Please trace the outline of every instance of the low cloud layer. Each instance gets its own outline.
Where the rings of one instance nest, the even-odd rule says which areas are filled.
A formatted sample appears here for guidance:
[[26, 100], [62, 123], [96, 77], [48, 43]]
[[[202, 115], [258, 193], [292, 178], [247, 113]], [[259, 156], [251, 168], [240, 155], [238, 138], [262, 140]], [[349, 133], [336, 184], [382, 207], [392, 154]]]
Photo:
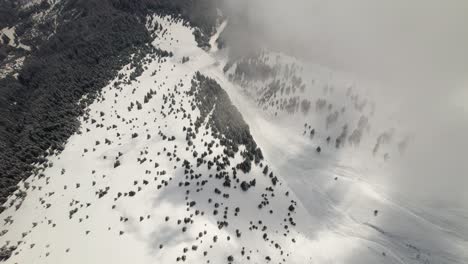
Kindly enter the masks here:
[[269, 0], [242, 0], [238, 1], [226, 0], [231, 9], [243, 15], [242, 20], [249, 24], [243, 26], [242, 31], [249, 31], [267, 43], [301, 57], [306, 57], [315, 62], [336, 69], [359, 74], [366, 78], [396, 82], [401, 81], [410, 82], [416, 79], [430, 79], [435, 82], [448, 81], [455, 82], [468, 71], [468, 30], [466, 26], [468, 22], [468, 2], [461, 0], [446, 1], [434, 0], [426, 0], [406, 1], [402, 0], [388, 1], [356, 0], [351, 2], [332, 0], [293, 0], [289, 1]]
[[468, 148], [468, 46], [468, 2], [461, 0], [443, 1], [439, 0], [391, 1], [358, 0], [354, 1], [322, 0], [225, 0], [232, 25], [226, 36], [230, 42], [239, 49], [247, 49], [254, 45], [265, 45], [337, 71], [351, 73], [358, 79], [379, 83], [374, 89], [374, 93], [383, 96], [388, 104], [398, 105], [400, 118], [404, 120], [405, 129], [416, 131], [412, 149], [409, 153], [407, 161], [398, 168], [393, 184], [403, 192], [415, 194], [421, 198], [467, 205], [468, 167], [466, 160]]

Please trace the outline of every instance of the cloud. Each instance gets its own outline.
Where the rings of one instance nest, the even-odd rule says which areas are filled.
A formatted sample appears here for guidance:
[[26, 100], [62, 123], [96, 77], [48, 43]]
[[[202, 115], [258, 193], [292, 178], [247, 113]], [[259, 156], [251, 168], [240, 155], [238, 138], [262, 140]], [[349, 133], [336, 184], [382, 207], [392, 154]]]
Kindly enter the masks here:
[[[242, 15], [242, 31], [249, 31], [250, 37], [259, 38], [270, 45], [335, 69], [362, 74], [366, 78], [390, 81], [410, 81], [416, 78], [427, 78], [439, 82], [441, 77], [444, 81], [456, 81], [454, 75], [465, 75], [468, 69], [468, 33], [467, 22], [468, 2], [460, 0], [447, 1], [433, 0], [424, 0], [406, 1], [402, 0], [386, 1], [358, 0], [354, 1], [322, 0], [293, 0], [289, 1], [269, 0], [226, 0], [231, 12]], [[432, 77], [426, 73], [436, 73], [438, 79]]]
[[468, 184], [468, 164], [465, 160], [468, 147], [468, 29], [468, 2], [463, 0], [442, 1], [438, 0], [402, 0], [386, 1], [364, 0], [349, 1], [327, 0], [225, 0], [230, 23], [225, 36], [231, 46], [241, 53], [258, 46], [265, 45], [272, 49], [280, 50], [313, 63], [322, 65], [337, 71], [351, 73], [358, 78], [382, 84], [373, 88], [375, 94], [380, 95], [388, 105], [398, 105], [398, 112], [405, 130], [413, 131], [415, 136], [405, 160], [397, 165], [395, 177], [392, 184], [403, 192], [433, 200], [453, 202], [468, 206], [468, 199], [465, 188]]

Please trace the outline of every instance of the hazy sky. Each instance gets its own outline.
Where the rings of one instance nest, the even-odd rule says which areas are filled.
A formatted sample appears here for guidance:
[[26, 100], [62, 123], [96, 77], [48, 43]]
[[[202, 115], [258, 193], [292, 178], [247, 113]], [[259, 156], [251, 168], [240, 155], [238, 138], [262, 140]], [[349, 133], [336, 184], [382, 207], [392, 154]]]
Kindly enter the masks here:
[[326, 0], [226, 0], [231, 12], [235, 14], [231, 20], [239, 27], [232, 29], [231, 43], [243, 44], [261, 41], [273, 47], [334, 70], [352, 73], [362, 79], [385, 84], [375, 88], [377, 94], [385, 95], [389, 104], [401, 104], [401, 118], [406, 119], [406, 126], [419, 132], [407, 164], [398, 169], [400, 173], [395, 176], [395, 185], [403, 190], [413, 190], [422, 195], [450, 201], [462, 201], [468, 208], [468, 153], [468, 0], [358, 0], [350, 1]]
[[[392, 81], [412, 81], [416, 78], [420, 79], [428, 78], [438, 82], [449, 80], [453, 82], [468, 71], [468, 6], [468, 2], [463, 0], [394, 0], [390, 1], [372, 0], [341, 1], [335, 0], [291, 0], [287, 1], [273, 0], [231, 0], [230, 4], [243, 9], [247, 15], [250, 27], [273, 43], [301, 56], [307, 56], [315, 62], [334, 68], [359, 73], [367, 77]], [[431, 78], [434, 73], [438, 78]]]

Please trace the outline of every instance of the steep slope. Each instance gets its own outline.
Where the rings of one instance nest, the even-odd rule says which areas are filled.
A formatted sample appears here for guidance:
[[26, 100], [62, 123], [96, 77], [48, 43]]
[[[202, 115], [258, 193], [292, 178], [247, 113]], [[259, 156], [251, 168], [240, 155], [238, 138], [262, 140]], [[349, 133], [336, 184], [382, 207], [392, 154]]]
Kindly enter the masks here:
[[[2, 213], [5, 224], [1, 238], [4, 256], [8, 263], [84, 263], [110, 262], [114, 263], [147, 262], [175, 263], [179, 261], [217, 263], [264, 262], [270, 260], [275, 263], [296, 262], [307, 259], [308, 251], [298, 250], [304, 239], [296, 229], [306, 218], [295, 197], [266, 164], [239, 112], [232, 106], [228, 96], [215, 81], [199, 72], [216, 62], [212, 57], [197, 46], [191, 29], [178, 20], [156, 17], [148, 26], [157, 37], [152, 44], [173, 54], [169, 57], [150, 52], [141, 61], [141, 68], [127, 65], [119, 72], [118, 77], [102, 90], [96, 101], [87, 107], [79, 131], [69, 139], [62, 152], [52, 155], [44, 165], [37, 167], [35, 174], [20, 184], [21, 188], [8, 201], [9, 208]], [[131, 80], [139, 68], [142, 75]]]
[[[31, 163], [43, 161], [48, 149], [60, 150], [63, 144], [78, 127], [76, 120], [83, 112], [78, 100], [86, 93], [92, 102], [95, 94], [113, 78], [121, 67], [130, 62], [129, 55], [139, 50], [149, 48], [150, 34], [145, 26], [146, 14], [155, 12], [183, 18], [185, 22], [197, 28], [196, 33], [198, 45], [206, 46], [205, 40], [212, 30], [216, 21], [216, 10], [207, 0], [185, 1], [161, 1], [157, 0], [139, 1], [91, 0], [69, 1], [26, 1], [8, 0], [0, 7], [13, 14], [11, 19], [5, 19], [0, 26], [0, 31], [15, 39], [3, 38], [0, 47], [0, 54], [5, 51], [5, 56], [0, 56], [0, 126], [0, 146], [3, 150], [0, 154], [2, 161], [0, 165], [0, 202], [3, 203], [19, 181], [30, 175]], [[22, 5], [23, 1], [30, 4]]]
[[[310, 228], [306, 233], [310, 238], [327, 231], [339, 232], [343, 237], [338, 236], [332, 243], [338, 245], [351, 238], [355, 238], [348, 256], [342, 260], [335, 258], [333, 263], [365, 263], [366, 256], [379, 252], [385, 257], [377, 262], [401, 263], [465, 263], [467, 258], [466, 252], [468, 229], [462, 223], [468, 213], [457, 206], [445, 209], [434, 207], [408, 199], [391, 184], [395, 173], [394, 165], [405, 160], [405, 153], [411, 138], [417, 136], [403, 130], [404, 126], [395, 114], [395, 109], [380, 107], [386, 105], [384, 99], [365, 90], [365, 83], [357, 86], [349, 75], [333, 72], [321, 66], [304, 64], [297, 60], [281, 54], [266, 51], [230, 62], [224, 68], [226, 77], [235, 84], [230, 86], [228, 81], [221, 82], [251, 127], [252, 134], [264, 151], [265, 156], [295, 193], [312, 218]], [[326, 242], [317, 237], [317, 244]]]
[[342, 76], [332, 74], [322, 67], [306, 65], [285, 55], [265, 51], [257, 56], [229, 61], [224, 49], [210, 48], [202, 43], [214, 43], [226, 24], [222, 22], [213, 38], [200, 41], [200, 29], [189, 25], [186, 19], [150, 15], [144, 17], [147, 44], [130, 50], [130, 55], [103, 86], [79, 95], [83, 115], [79, 117], [77, 129], [60, 149], [48, 149], [49, 155], [34, 165], [33, 175], [20, 182], [19, 189], [9, 197], [0, 216], [5, 223], [0, 232], [1, 259], [7, 263], [175, 263], [179, 262], [194, 263], [465, 263], [468, 231], [460, 219], [466, 219], [466, 212], [453, 212], [442, 218], [441, 213], [422, 206], [415, 206], [386, 184], [391, 171], [388, 163], [399, 159], [407, 144], [407, 132], [389, 129], [382, 131], [373, 128], [395, 127], [393, 121], [375, 117], [389, 115], [387, 109], [377, 109], [369, 96]]

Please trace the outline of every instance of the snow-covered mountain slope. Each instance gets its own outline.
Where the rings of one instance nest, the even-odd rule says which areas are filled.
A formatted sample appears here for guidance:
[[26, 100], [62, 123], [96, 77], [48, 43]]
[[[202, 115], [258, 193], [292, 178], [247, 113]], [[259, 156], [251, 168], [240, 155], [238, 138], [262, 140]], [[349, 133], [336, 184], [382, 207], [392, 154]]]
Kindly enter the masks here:
[[[181, 21], [165, 17], [154, 17], [146, 24], [154, 38], [154, 49], [144, 55], [134, 54], [134, 63], [126, 65], [87, 108], [79, 131], [68, 140], [62, 151], [52, 153], [45, 164], [37, 166], [34, 175], [20, 183], [20, 189], [6, 201], [8, 207], [0, 216], [4, 222], [0, 234], [1, 259], [8, 263], [257, 263], [465, 263], [468, 259], [467, 228], [461, 221], [458, 225], [447, 224], [438, 216], [421, 213], [383, 187], [388, 174], [385, 161], [397, 156], [404, 147], [405, 132], [396, 131], [374, 131], [370, 120], [374, 112], [371, 103], [365, 103], [355, 91], [339, 81], [323, 90], [321, 82], [329, 82], [318, 68], [302, 70], [301, 81], [292, 73], [290, 58], [270, 53], [271, 65], [278, 65], [274, 75], [265, 74], [261, 80], [249, 80], [234, 71], [238, 63], [227, 63], [222, 51], [206, 51], [198, 47], [191, 28]], [[317, 77], [305, 78], [310, 71], [317, 73]], [[279, 90], [271, 80], [279, 78]], [[345, 103], [349, 109], [341, 110]], [[467, 214], [462, 212], [455, 219]]]
[[[255, 56], [228, 63], [224, 69], [230, 81], [235, 83], [234, 88], [226, 84], [230, 95], [251, 127], [252, 134], [264, 151], [266, 157], [283, 177], [314, 220], [310, 226], [309, 237], [324, 230], [337, 230], [347, 238], [360, 238], [353, 245], [372, 245], [368, 249], [384, 248], [381, 253], [395, 258], [387, 261], [401, 263], [466, 263], [468, 229], [463, 223], [467, 218], [466, 208], [460, 208], [456, 205], [452, 208], [429, 207], [422, 203], [416, 203], [397, 190], [398, 186], [392, 186], [392, 178], [397, 172], [393, 166], [403, 161], [413, 131], [404, 131], [403, 121], [398, 119], [397, 109], [377, 108], [386, 105], [385, 100], [354, 84], [348, 75], [332, 72], [321, 66], [304, 64], [297, 60], [281, 54], [262, 52]], [[363, 263], [367, 253], [360, 252], [357, 256], [347, 256], [346, 261], [335, 259], [336, 263]]]
[[[181, 23], [160, 19], [159, 24], [166, 30], [154, 32], [159, 36], [157, 46], [174, 53], [174, 57], [146, 57], [142, 66], [146, 70], [132, 82], [128, 81], [135, 69], [124, 68], [116, 79], [103, 89], [100, 97], [88, 109], [79, 133], [71, 137], [62, 152], [49, 158], [49, 162], [23, 183], [21, 189], [11, 199], [9, 208], [2, 213], [5, 224], [1, 239], [2, 245], [15, 250], [6, 263], [96, 263], [100, 262], [125, 263], [129, 261], [171, 263], [179, 260], [195, 263], [243, 262], [249, 260], [259, 263], [269, 259], [276, 262], [303, 260], [308, 252], [294, 249], [305, 239], [295, 230], [304, 213], [293, 194], [268, 170], [249, 133], [248, 129], [222, 89], [213, 81], [196, 72], [216, 62], [209, 54], [198, 48], [191, 31]], [[219, 125], [232, 124], [232, 129]], [[249, 160], [251, 153], [254, 161]]]

